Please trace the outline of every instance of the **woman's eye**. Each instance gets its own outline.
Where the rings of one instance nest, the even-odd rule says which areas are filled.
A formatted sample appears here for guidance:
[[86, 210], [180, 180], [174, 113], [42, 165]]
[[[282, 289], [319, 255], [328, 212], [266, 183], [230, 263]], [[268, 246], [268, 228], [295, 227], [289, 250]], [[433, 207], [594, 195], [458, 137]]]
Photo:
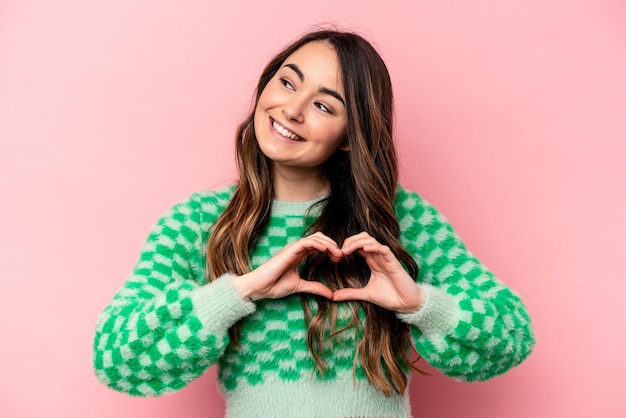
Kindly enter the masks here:
[[281, 85], [282, 85], [287, 88], [291, 90], [294, 90], [294, 88], [292, 84], [287, 79], [281, 78], [280, 81]]
[[328, 113], [332, 113], [328, 107], [327, 107], [323, 104], [319, 102], [315, 102], [315, 106], [317, 107], [324, 112]]

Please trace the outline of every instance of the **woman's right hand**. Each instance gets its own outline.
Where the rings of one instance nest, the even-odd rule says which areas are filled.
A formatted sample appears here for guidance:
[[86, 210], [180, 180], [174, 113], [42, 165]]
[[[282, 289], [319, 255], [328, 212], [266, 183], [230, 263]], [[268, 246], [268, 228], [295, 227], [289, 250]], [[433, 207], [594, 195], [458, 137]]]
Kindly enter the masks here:
[[326, 252], [333, 261], [338, 261], [343, 257], [343, 253], [335, 241], [320, 232], [317, 232], [286, 246], [266, 262], [254, 270], [241, 276], [237, 276], [232, 279], [233, 286], [240, 296], [245, 299], [257, 300], [263, 298], [278, 299], [296, 293], [309, 293], [319, 295], [329, 299], [333, 299], [333, 292], [327, 287], [319, 282], [305, 280], [300, 277], [297, 266], [309, 255], [316, 252]]

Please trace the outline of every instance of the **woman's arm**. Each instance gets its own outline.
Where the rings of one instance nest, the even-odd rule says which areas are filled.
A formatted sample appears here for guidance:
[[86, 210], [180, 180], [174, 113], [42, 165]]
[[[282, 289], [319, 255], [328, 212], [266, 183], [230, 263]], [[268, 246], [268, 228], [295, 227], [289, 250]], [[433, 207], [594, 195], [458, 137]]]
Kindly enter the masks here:
[[236, 321], [254, 311], [255, 304], [242, 300], [233, 287], [231, 274], [204, 285], [204, 241], [201, 233], [209, 226], [202, 222], [203, 215], [216, 218], [217, 214], [203, 213], [203, 206], [218, 210], [220, 203], [217, 197], [210, 195], [201, 203], [199, 195], [194, 195], [187, 201], [176, 205], [161, 218], [151, 230], [133, 272], [99, 317], [96, 329], [93, 364], [98, 378], [113, 389], [141, 396], [154, 396], [178, 390], [200, 375], [219, 358], [229, 341], [228, 330]]
[[396, 312], [400, 319], [411, 325], [411, 333], [415, 347], [421, 356], [445, 374], [466, 381], [485, 380], [505, 372], [528, 356], [534, 344], [534, 337], [528, 314], [521, 300], [503, 284], [477, 259], [471, 254], [450, 225], [433, 207], [418, 196], [400, 188], [396, 197], [395, 208], [401, 231], [400, 241], [419, 264], [419, 273], [416, 284], [389, 248], [364, 232], [346, 239], [341, 249], [345, 255], [357, 252], [364, 257], [371, 271], [371, 275], [367, 285], [361, 288], [346, 288], [335, 291], [333, 301], [364, 300]]
[[416, 349], [427, 361], [447, 375], [466, 381], [486, 380], [502, 373], [522, 362], [531, 352], [535, 342], [529, 315], [520, 298], [500, 281], [475, 257], [471, 254], [451, 226], [435, 208], [416, 194], [400, 189], [396, 201], [396, 209], [401, 229], [401, 242], [418, 261], [419, 267], [418, 284], [426, 295], [424, 304], [417, 312], [398, 314], [399, 318], [412, 325], [411, 331]]

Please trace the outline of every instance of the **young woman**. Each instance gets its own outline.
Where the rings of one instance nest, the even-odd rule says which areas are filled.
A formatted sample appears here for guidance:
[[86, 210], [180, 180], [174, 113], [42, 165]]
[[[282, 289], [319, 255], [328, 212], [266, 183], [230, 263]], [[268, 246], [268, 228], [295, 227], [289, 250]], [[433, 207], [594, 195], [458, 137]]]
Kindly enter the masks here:
[[520, 363], [532, 350], [534, 339], [529, 317], [520, 299], [470, 253], [445, 219], [418, 195], [397, 185], [397, 159], [392, 136], [392, 87], [386, 67], [374, 48], [359, 35], [335, 31], [311, 32], [281, 52], [265, 67], [257, 87], [255, 108], [237, 131], [236, 149], [239, 177], [235, 185], [219, 190], [197, 193], [172, 208], [152, 229], [134, 271], [102, 313], [96, 330], [94, 365], [98, 378], [114, 389], [141, 396], [159, 395], [178, 390], [218, 362], [220, 386], [231, 417], [410, 417], [406, 383], [414, 364], [411, 349], [445, 374], [466, 381], [486, 380]]

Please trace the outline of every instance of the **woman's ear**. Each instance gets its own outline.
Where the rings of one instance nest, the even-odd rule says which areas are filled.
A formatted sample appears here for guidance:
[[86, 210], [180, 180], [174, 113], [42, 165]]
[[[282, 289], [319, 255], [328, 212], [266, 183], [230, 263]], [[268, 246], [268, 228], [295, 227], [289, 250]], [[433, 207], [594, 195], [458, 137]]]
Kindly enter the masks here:
[[340, 147], [339, 146], [339, 150], [344, 151], [349, 151], [349, 145], [347, 139], [344, 139]]

